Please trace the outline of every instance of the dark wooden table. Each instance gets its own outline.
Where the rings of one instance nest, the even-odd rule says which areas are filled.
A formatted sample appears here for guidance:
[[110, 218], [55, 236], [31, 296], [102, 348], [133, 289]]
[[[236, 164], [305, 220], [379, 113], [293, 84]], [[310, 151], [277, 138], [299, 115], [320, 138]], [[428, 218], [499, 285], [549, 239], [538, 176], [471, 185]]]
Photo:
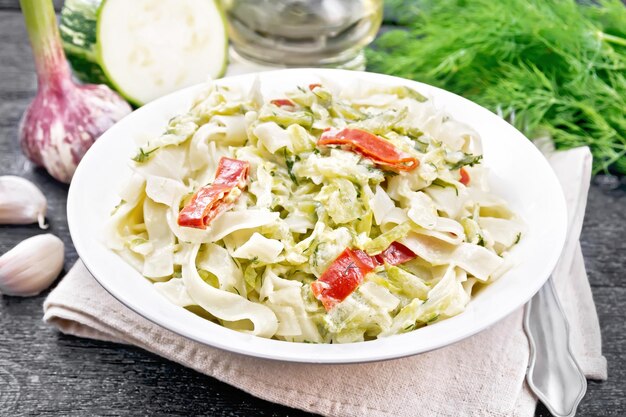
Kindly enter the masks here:
[[[42, 303], [48, 292], [33, 298], [0, 297], [0, 416], [39, 415], [64, 416], [109, 415], [135, 416], [140, 415], [284, 416], [304, 416], [309, 414], [263, 401], [201, 374], [136, 348], [65, 336], [42, 323]], [[588, 392], [580, 407], [579, 416], [626, 416], [626, 185], [624, 181], [616, 188], [609, 190], [604, 177], [598, 177], [591, 189], [582, 238], [582, 247], [601, 323], [605, 355], [609, 364], [609, 381], [602, 383], [590, 382]], [[34, 167], [22, 156], [17, 141], [17, 125], [23, 111], [34, 95], [36, 86], [33, 64], [22, 18], [15, 0], [0, 0], [0, 175], [15, 174], [31, 179], [42, 189], [48, 198], [50, 231], [62, 238], [66, 245], [66, 270], [78, 259], [68, 232], [65, 209], [67, 187], [53, 180], [43, 171]], [[35, 226], [0, 226], [0, 255], [28, 236], [42, 232]], [[548, 412], [540, 404], [537, 416], [549, 416]]]

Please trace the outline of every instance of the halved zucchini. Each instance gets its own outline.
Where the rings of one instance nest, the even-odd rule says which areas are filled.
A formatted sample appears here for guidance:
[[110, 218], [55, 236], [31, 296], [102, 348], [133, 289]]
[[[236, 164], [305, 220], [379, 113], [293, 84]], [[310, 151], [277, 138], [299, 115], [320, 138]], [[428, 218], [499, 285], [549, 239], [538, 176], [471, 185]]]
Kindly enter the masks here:
[[217, 78], [223, 75], [227, 62], [227, 37], [223, 15], [214, 0], [67, 0], [62, 11], [60, 28], [66, 54], [78, 78], [86, 82], [109, 84], [135, 105], [141, 105], [165, 94], [190, 85], [204, 81], [209, 77]]

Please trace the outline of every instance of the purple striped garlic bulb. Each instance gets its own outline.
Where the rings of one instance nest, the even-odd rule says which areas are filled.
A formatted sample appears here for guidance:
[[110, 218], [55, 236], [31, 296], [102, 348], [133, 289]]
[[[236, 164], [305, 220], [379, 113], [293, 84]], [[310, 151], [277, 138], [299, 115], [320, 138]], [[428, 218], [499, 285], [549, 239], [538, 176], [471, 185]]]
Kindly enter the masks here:
[[131, 107], [120, 96], [105, 85], [78, 85], [72, 80], [70, 69], [63, 51], [51, 0], [20, 0], [35, 59], [38, 84], [38, 93], [23, 115], [19, 128], [19, 140], [25, 155], [36, 164], [45, 168], [53, 177], [62, 182], [69, 183], [78, 164], [86, 152], [98, 137], [121, 118], [131, 112]]

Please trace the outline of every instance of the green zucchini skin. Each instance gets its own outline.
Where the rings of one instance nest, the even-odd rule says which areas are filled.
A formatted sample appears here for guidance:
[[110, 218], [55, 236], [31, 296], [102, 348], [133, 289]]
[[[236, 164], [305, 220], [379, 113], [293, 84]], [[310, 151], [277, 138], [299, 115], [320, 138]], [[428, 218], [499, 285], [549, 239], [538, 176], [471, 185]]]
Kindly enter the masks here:
[[103, 71], [98, 58], [97, 47], [97, 20], [99, 11], [104, 1], [100, 0], [66, 0], [62, 9], [59, 27], [64, 49], [67, 57], [77, 78], [84, 82], [106, 84], [114, 88]]

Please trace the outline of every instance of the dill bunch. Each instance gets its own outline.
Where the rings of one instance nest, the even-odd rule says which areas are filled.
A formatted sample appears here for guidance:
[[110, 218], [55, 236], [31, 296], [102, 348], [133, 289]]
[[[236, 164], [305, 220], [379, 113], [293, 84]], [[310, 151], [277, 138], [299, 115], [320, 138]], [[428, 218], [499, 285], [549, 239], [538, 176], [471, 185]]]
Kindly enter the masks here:
[[594, 154], [594, 172], [613, 170], [626, 175], [626, 7], [618, 0], [600, 0], [594, 3], [580, 4], [573, 0], [510, 0], [499, 2], [488, 0], [425, 0], [417, 2], [391, 0], [386, 3], [386, 9], [402, 27], [382, 34], [367, 52], [369, 70], [417, 80], [441, 87], [462, 95], [502, 115], [531, 139], [549, 134], [559, 150], [587, 144]]

